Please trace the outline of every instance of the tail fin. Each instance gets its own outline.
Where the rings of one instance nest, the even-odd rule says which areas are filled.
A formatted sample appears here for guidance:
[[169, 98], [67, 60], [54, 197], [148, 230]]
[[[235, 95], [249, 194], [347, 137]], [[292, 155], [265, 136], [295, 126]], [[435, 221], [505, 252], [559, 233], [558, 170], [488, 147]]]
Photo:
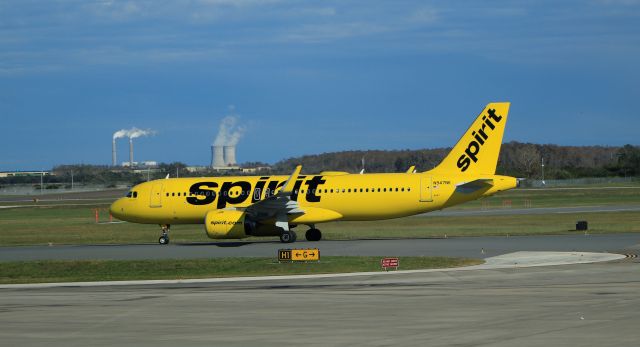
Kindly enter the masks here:
[[499, 103], [491, 103], [487, 105], [447, 156], [432, 172], [454, 174], [495, 174], [499, 154], [510, 105], [509, 101]]

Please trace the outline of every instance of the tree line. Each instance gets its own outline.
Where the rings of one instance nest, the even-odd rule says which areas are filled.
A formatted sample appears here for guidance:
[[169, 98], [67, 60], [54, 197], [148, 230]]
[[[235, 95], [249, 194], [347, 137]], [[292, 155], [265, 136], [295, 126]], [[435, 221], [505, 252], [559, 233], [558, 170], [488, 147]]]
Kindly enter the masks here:
[[[631, 145], [619, 147], [609, 146], [563, 146], [548, 144], [519, 143], [514, 141], [502, 145], [498, 162], [497, 173], [512, 176], [533, 179], [541, 178], [544, 169], [544, 177], [550, 179], [563, 179], [589, 177], [628, 176], [640, 176], [640, 147]], [[328, 153], [291, 158], [276, 163], [273, 167], [274, 172], [285, 174], [292, 171], [297, 164], [302, 164], [304, 172], [313, 173], [324, 171], [334, 171], [359, 172], [364, 166], [365, 172], [404, 172], [411, 166], [415, 165], [418, 172], [435, 168], [452, 148], [437, 148], [435, 149], [405, 150], [388, 150], [347, 151]]]
[[[564, 179], [588, 177], [603, 177], [620, 176], [625, 177], [640, 176], [640, 146], [626, 145], [621, 147], [607, 146], [563, 146], [548, 144], [539, 144], [510, 142], [502, 145], [498, 163], [497, 173], [512, 176], [533, 179], [541, 179], [544, 171], [544, 179]], [[364, 168], [366, 173], [383, 172], [406, 172], [411, 166], [415, 166], [418, 172], [435, 168], [450, 151], [449, 147], [434, 149], [404, 150], [373, 150], [347, 151], [308, 155], [286, 159], [272, 165], [269, 174], [290, 174], [297, 165], [302, 164], [304, 173], [318, 173], [324, 171], [344, 171], [352, 173], [360, 172]], [[130, 169], [96, 165], [62, 165], [54, 167], [52, 171], [53, 175], [43, 177], [44, 183], [50, 187], [69, 186], [71, 181], [82, 184], [92, 184], [113, 187], [117, 184], [136, 184], [151, 179], [164, 178], [168, 173], [171, 177], [243, 175], [236, 171], [217, 171], [209, 169], [197, 172], [187, 172], [185, 163], [175, 162], [162, 164], [148, 172], [137, 173]], [[41, 177], [25, 176], [0, 177], [0, 184], [39, 184]], [[268, 164], [255, 162], [242, 164], [245, 167], [268, 166]]]

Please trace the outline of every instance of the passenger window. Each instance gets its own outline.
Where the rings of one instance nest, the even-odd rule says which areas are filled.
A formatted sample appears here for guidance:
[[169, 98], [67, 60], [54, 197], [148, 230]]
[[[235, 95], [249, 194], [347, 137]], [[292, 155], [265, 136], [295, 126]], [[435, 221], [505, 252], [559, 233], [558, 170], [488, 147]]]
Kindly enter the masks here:
[[360, 190], [361, 194], [363, 191], [363, 189], [361, 187]]
[[333, 189], [330, 189], [330, 193], [333, 193]]
[[138, 193], [134, 191], [133, 194], [133, 198], [137, 198], [138, 194]]
[[349, 194], [351, 191], [351, 189], [348, 189]]
[[175, 197], [175, 193], [171, 193], [173, 197], [174, 195]]
[[169, 193], [166, 193], [166, 197], [170, 196], [169, 195]]
[[404, 188], [400, 189], [404, 192]]
[[410, 188], [407, 188], [407, 191], [410, 192]]
[[369, 189], [367, 187], [365, 191], [368, 193], [369, 191]]
[[382, 190], [379, 188], [376, 190], [379, 192]]

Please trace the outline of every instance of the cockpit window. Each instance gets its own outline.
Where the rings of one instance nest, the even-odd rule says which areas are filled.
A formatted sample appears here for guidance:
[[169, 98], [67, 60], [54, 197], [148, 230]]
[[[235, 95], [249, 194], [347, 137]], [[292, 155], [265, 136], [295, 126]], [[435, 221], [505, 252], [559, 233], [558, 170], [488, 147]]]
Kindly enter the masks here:
[[126, 195], [127, 198], [131, 198], [132, 197], [132, 193], [130, 190]]

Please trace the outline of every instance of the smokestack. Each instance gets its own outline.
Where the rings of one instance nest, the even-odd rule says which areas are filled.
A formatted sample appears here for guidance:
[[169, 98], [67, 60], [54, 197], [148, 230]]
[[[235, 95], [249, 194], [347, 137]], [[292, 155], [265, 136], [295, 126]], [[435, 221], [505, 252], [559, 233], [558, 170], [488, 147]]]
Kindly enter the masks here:
[[223, 152], [223, 147], [221, 146], [212, 145], [211, 147], [212, 155], [211, 166], [212, 168], [217, 167], [224, 167], [225, 165], [224, 157]]
[[236, 152], [235, 146], [224, 146], [224, 161], [227, 167], [228, 166], [234, 166], [236, 165], [236, 161], [235, 150]]
[[112, 142], [112, 165], [114, 168], [117, 164], [116, 149], [116, 142], [115, 137]]
[[129, 155], [130, 167], [133, 167], [134, 160], [133, 153], [133, 137], [129, 137]]

